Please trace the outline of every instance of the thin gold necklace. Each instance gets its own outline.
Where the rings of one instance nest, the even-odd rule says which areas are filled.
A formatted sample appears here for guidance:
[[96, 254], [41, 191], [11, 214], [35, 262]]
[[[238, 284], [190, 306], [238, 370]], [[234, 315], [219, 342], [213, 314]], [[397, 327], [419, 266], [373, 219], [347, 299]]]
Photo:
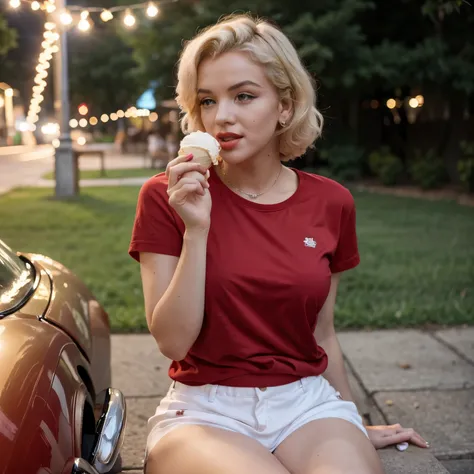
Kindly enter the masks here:
[[[235, 186], [233, 186], [227, 181], [228, 185], [240, 193], [245, 195], [249, 197], [250, 199], [254, 200], [256, 199], [267, 192], [274, 187], [280, 176], [283, 168], [281, 164], [279, 172], [276, 178], [270, 187], [269, 187], [265, 190], [259, 193], [250, 193], [246, 192]], [[222, 173], [225, 175], [225, 172]]]

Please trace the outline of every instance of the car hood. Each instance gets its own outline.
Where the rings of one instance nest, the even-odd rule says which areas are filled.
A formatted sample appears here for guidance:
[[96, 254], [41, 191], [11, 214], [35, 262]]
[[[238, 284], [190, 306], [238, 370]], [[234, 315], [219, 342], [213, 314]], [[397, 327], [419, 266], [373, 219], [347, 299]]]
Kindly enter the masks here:
[[[24, 254], [41, 274], [40, 284], [31, 299], [19, 312], [28, 315], [34, 314], [65, 331], [79, 346], [88, 360], [92, 359], [92, 337], [90, 323], [90, 314], [91, 306], [97, 305], [95, 298], [85, 285], [67, 268], [61, 264], [45, 256], [34, 254]], [[48, 299], [47, 307], [45, 304]]]

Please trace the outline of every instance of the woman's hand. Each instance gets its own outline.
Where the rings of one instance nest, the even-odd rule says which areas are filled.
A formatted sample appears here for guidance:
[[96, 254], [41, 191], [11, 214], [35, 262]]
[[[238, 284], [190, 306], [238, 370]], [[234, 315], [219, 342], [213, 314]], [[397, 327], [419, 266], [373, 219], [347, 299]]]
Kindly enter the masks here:
[[183, 221], [187, 230], [208, 230], [210, 225], [210, 214], [212, 203], [210, 194], [208, 190], [209, 186], [207, 179], [209, 175], [208, 171], [199, 163], [191, 162], [193, 156], [192, 154], [185, 156], [180, 156], [169, 162], [165, 172], [168, 179], [168, 192], [170, 206], [176, 211]]
[[366, 426], [370, 441], [376, 449], [380, 449], [390, 445], [393, 445], [405, 442], [409, 442], [415, 445], [424, 448], [428, 448], [430, 444], [426, 441], [417, 433], [411, 428], [403, 428], [399, 423], [394, 425], [386, 426], [385, 425], [379, 426]]

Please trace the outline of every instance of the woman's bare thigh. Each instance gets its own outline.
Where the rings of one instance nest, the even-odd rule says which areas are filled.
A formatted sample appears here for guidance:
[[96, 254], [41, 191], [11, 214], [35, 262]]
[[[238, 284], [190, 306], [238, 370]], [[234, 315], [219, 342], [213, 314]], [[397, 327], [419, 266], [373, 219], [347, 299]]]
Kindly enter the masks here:
[[243, 474], [248, 472], [262, 474], [289, 474], [288, 470], [284, 468], [274, 455], [258, 442], [244, 435], [213, 427], [198, 425], [183, 425], [167, 434], [156, 444], [148, 455], [144, 474]]
[[351, 423], [345, 420], [336, 418], [326, 418], [309, 422], [294, 432], [279, 445], [274, 454], [289, 472], [296, 474], [344, 474], [348, 473], [355, 474], [385, 474], [378, 454], [369, 440], [361, 430]]

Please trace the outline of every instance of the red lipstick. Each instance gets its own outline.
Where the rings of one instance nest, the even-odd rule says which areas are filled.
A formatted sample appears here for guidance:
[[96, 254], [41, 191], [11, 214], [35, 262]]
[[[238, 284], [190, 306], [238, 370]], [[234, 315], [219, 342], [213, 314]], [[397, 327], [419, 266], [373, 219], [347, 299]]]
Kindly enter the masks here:
[[243, 138], [242, 136], [234, 133], [226, 132], [221, 132], [216, 135], [216, 139], [220, 142], [221, 148], [225, 151], [229, 151], [235, 148], [238, 144], [241, 138]]

